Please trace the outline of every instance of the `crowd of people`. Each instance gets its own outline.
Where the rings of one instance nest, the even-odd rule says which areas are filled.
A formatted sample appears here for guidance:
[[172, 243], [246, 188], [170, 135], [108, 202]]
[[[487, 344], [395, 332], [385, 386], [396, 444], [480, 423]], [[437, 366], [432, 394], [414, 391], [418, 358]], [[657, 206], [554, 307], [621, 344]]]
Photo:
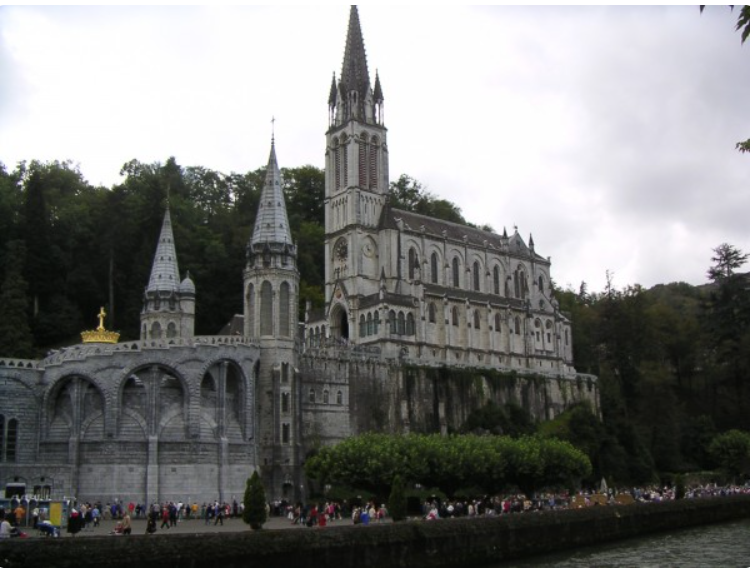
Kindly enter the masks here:
[[[464, 517], [489, 517], [548, 510], [592, 507], [606, 505], [650, 503], [675, 500], [677, 489], [671, 485], [620, 489], [584, 490], [577, 493], [559, 492], [536, 493], [529, 497], [523, 494], [479, 498], [474, 500], [449, 500], [432, 497], [421, 503], [420, 514], [414, 512], [414, 517], [429, 520]], [[230, 503], [218, 501], [199, 503], [168, 502], [148, 504], [118, 501], [104, 504], [100, 502], [79, 504], [70, 509], [66, 530], [71, 535], [92, 530], [106, 521], [113, 525], [110, 534], [127, 535], [132, 533], [134, 519], [147, 519], [146, 532], [151, 534], [160, 529], [171, 529], [186, 520], [204, 521], [204, 525], [223, 526], [226, 519], [242, 517], [244, 504], [233, 499]], [[331, 521], [349, 519], [354, 524], [365, 525], [384, 522], [390, 517], [386, 506], [373, 501], [353, 503], [332, 501], [290, 503], [278, 500], [267, 504], [267, 516], [286, 517], [293, 526], [324, 527]], [[45, 520], [44, 512], [35, 507], [30, 512], [20, 503], [8, 510], [0, 508], [0, 539], [20, 535], [19, 526], [30, 527], [51, 536], [58, 536], [61, 531]], [[684, 491], [684, 499], [749, 494], [749, 485], [740, 486], [693, 485]]]

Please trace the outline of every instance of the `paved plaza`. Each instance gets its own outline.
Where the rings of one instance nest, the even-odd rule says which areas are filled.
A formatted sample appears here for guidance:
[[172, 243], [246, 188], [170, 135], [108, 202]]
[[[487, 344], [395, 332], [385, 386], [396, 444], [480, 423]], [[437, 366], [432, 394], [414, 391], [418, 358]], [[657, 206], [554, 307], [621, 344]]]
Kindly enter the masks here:
[[[239, 518], [224, 518], [224, 524], [215, 525], [213, 520], [207, 525], [204, 520], [193, 519], [180, 521], [177, 526], [160, 529], [161, 522], [158, 521], [156, 534], [191, 534], [244, 532], [250, 530], [249, 526]], [[303, 530], [315, 532], [318, 527], [307, 528], [301, 525], [294, 525], [286, 517], [271, 517], [264, 525], [264, 529], [273, 530]], [[87, 530], [82, 530], [76, 537], [97, 536], [104, 536], [112, 534], [118, 521], [112, 520], [103, 520], [97, 528], [92, 526]], [[132, 519], [132, 535], [146, 534], [146, 519]], [[335, 520], [328, 522], [327, 526], [348, 526], [353, 525], [349, 517], [341, 520]], [[28, 528], [21, 528], [31, 537], [37, 536], [37, 532]], [[61, 537], [66, 538], [71, 538], [74, 536], [62, 530]], [[376, 524], [386, 524], [384, 523], [372, 523]]]

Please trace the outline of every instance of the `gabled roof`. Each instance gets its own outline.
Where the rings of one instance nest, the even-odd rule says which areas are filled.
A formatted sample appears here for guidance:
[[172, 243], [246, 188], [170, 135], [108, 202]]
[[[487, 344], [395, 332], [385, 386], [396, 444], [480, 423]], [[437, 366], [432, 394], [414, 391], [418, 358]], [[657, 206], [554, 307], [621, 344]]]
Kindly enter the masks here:
[[[502, 251], [504, 240], [508, 241], [508, 253], [521, 257], [531, 257], [531, 251], [517, 231], [508, 239], [505, 231], [503, 236], [480, 229], [450, 222], [394, 208], [388, 205], [383, 209], [379, 229], [400, 229], [399, 222], [403, 223], [403, 230], [416, 233], [423, 233], [437, 239], [447, 239], [465, 244], [466, 238], [468, 245], [478, 248], [486, 247], [492, 250]], [[543, 262], [549, 261], [535, 253], [536, 259]]]

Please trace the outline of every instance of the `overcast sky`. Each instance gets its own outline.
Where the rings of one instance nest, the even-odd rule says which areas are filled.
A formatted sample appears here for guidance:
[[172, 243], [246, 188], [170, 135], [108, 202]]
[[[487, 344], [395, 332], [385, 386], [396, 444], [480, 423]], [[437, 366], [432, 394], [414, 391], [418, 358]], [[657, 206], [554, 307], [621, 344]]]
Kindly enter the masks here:
[[[384, 92], [391, 181], [406, 173], [422, 182], [431, 193], [459, 204], [468, 221], [533, 236], [538, 253], [552, 258], [552, 278], [561, 285], [576, 288], [584, 280], [592, 291], [602, 291], [608, 269], [619, 288], [635, 283], [645, 286], [676, 281], [703, 284], [713, 248], [725, 241], [750, 252], [750, 156], [735, 151], [735, 143], [750, 137], [750, 42], [742, 46], [734, 27], [737, 10], [711, 6], [701, 15], [697, 6], [647, 7], [400, 7], [364, 6], [359, 8], [371, 77], [378, 69]], [[121, 181], [119, 170], [126, 161], [163, 162], [173, 155], [181, 166], [201, 166], [227, 173], [254, 170], [267, 162], [273, 115], [280, 166], [323, 165], [328, 96], [333, 71], [340, 74], [348, 20], [349, 7], [0, 7], [0, 160], [11, 170], [20, 160], [72, 160], [90, 183], [111, 186]]]

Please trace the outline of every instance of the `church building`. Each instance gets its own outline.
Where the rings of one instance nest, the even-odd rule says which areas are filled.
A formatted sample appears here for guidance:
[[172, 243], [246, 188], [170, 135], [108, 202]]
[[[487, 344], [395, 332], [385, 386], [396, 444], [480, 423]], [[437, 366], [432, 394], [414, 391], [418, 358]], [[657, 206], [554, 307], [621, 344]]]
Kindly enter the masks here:
[[389, 202], [389, 166], [383, 90], [378, 75], [371, 83], [357, 7], [351, 7], [342, 70], [331, 82], [325, 144], [325, 307], [318, 315], [308, 307], [304, 324], [298, 322], [299, 276], [274, 139], [253, 231], [249, 237], [245, 270], [238, 278], [238, 294], [243, 296], [243, 316], [236, 319], [238, 334], [195, 336], [194, 325], [199, 291], [187, 272], [181, 277], [170, 209], [166, 209], [144, 297], [139, 340], [123, 340], [103, 327], [104, 311], [98, 329], [82, 333], [82, 343], [55, 351], [39, 361], [0, 355], [0, 486], [7, 494], [109, 502], [242, 501], [246, 481], [255, 470], [261, 474], [269, 500], [304, 500], [309, 490], [303, 467], [307, 455], [351, 436], [371, 431], [394, 433], [457, 431], [473, 411], [488, 402], [518, 404], [537, 420], [551, 419], [576, 402], [587, 401], [599, 412], [598, 381], [574, 371], [571, 324], [553, 297], [549, 259], [537, 254], [532, 237], [526, 242], [517, 230], [501, 235], [392, 208]]

